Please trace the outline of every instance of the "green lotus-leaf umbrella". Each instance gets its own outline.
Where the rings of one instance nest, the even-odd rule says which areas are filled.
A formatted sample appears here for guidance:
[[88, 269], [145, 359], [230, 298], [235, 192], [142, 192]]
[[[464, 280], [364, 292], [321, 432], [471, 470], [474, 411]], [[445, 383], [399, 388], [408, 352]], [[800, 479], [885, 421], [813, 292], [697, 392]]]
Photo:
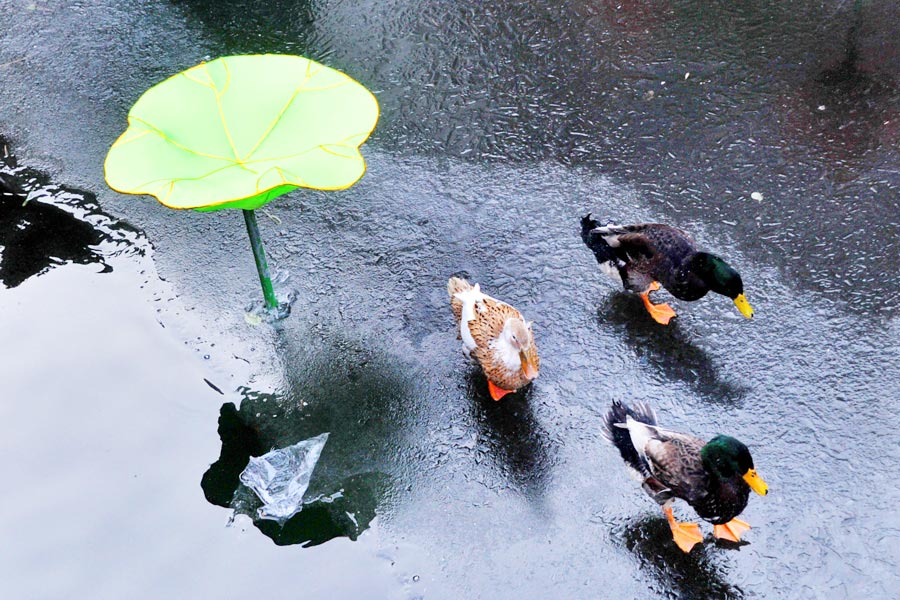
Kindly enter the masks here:
[[128, 113], [129, 126], [110, 149], [104, 166], [107, 185], [122, 193], [152, 195], [169, 208], [208, 211], [231, 208], [243, 210], [268, 308], [277, 306], [253, 210], [298, 187], [331, 190], [350, 188], [365, 173], [365, 163], [358, 149], [372, 131], [378, 118], [378, 104], [371, 92], [345, 74], [303, 57], [286, 55], [246, 55], [220, 58], [176, 74], [146, 91]]

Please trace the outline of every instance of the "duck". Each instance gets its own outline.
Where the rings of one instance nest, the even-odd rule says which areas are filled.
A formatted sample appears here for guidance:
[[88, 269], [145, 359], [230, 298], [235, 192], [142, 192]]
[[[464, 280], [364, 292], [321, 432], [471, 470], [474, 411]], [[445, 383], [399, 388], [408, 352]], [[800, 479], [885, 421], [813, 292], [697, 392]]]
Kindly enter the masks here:
[[707, 441], [691, 435], [659, 428], [655, 411], [649, 404], [638, 401], [629, 406], [616, 399], [606, 415], [603, 424], [603, 436], [617, 448], [630, 471], [642, 484], [644, 491], [662, 507], [677, 546], [686, 553], [703, 540], [698, 523], [678, 522], [672, 513], [675, 499], [684, 500], [694, 509], [698, 516], [714, 525], [714, 537], [738, 543], [742, 534], [751, 529], [748, 523], [736, 518], [747, 506], [750, 490], [764, 497], [768, 492], [768, 485], [756, 472], [753, 459], [747, 446], [735, 438], [725, 435], [718, 435]]
[[526, 386], [539, 375], [540, 361], [532, 328], [533, 322], [528, 322], [517, 309], [506, 303], [484, 294], [477, 283], [473, 285], [463, 278], [450, 277], [447, 287], [451, 305], [458, 327], [458, 338], [462, 340], [464, 354], [478, 363], [486, 376], [490, 395], [496, 401]]
[[652, 304], [649, 294], [663, 287], [676, 298], [686, 301], [697, 301], [711, 291], [731, 298], [741, 314], [748, 319], [752, 319], [754, 312], [744, 294], [743, 282], [739, 273], [719, 256], [699, 249], [697, 243], [685, 232], [669, 225], [656, 223], [643, 223], [622, 226], [610, 223], [602, 226], [588, 214], [581, 219], [581, 235], [584, 242], [593, 252], [603, 272], [622, 284], [625, 290], [639, 294], [652, 319], [665, 326], [677, 315], [669, 304]]

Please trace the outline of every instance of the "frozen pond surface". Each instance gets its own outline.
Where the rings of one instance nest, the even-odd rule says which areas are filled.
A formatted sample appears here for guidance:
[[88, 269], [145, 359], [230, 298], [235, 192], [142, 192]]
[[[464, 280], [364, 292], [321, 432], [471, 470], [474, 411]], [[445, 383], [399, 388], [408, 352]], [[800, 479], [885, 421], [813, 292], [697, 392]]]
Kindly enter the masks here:
[[[889, 598], [900, 584], [899, 488], [900, 336], [900, 11], [888, 2], [705, 3], [597, 2], [272, 2], [255, 9], [242, 2], [0, 2], [0, 133], [10, 144], [2, 169], [33, 196], [29, 204], [1, 201], [0, 324], [5, 392], [0, 438], [10, 482], [0, 533], [0, 589], [10, 598], [310, 597], [353, 598]], [[174, 213], [151, 200], [119, 196], [105, 189], [101, 167], [107, 147], [125, 127], [126, 111], [148, 85], [207, 58], [242, 52], [298, 52], [343, 70], [377, 93], [382, 119], [364, 152], [370, 171], [353, 189], [339, 193], [294, 192], [269, 205], [259, 220], [273, 264], [299, 293], [291, 317], [274, 327], [246, 325], [242, 308], [260, 292], [239, 213]], [[684, 557], [671, 541], [661, 513], [626, 476], [617, 453], [600, 436], [601, 418], [612, 398], [651, 400], [666, 423], [704, 435], [731, 432], [749, 445], [771, 492], [752, 499], [743, 517], [755, 526], [740, 549], [711, 543]], [[578, 219], [587, 211], [624, 222], [649, 219], [677, 224], [739, 268], [757, 316], [747, 323], [723, 297], [674, 305], [680, 316], [668, 329], [649, 321], [638, 299], [625, 296], [604, 279], [578, 236]], [[533, 319], [542, 354], [542, 375], [528, 392], [495, 404], [461, 355], [445, 293], [446, 277], [462, 271]], [[247, 457], [331, 431], [309, 493], [342, 496], [304, 510], [281, 531], [240, 518], [228, 528], [230, 498]]]

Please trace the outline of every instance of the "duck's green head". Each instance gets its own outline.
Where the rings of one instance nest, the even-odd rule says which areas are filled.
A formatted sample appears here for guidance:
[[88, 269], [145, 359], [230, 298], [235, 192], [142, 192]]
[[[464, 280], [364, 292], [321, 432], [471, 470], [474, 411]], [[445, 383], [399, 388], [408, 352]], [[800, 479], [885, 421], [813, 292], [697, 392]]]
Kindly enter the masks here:
[[729, 436], [719, 435], [710, 440], [701, 450], [701, 458], [705, 469], [714, 476], [722, 480], [732, 479], [736, 474], [741, 477], [755, 492], [761, 495], [766, 495], [769, 487], [756, 473], [753, 460], [747, 447], [735, 438]]
[[704, 252], [700, 252], [695, 255], [692, 265], [692, 270], [712, 291], [726, 296], [732, 299], [741, 313], [749, 319], [753, 317], [753, 310], [746, 299], [743, 292], [743, 283], [739, 273], [718, 256]]

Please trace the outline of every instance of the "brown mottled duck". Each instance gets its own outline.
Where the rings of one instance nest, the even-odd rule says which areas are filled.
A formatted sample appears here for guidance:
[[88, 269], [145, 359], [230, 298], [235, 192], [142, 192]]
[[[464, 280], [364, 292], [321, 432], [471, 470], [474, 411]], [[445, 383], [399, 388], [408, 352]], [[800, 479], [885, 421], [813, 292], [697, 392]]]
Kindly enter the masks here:
[[465, 354], [479, 363], [486, 376], [490, 394], [495, 401], [527, 385], [538, 376], [540, 362], [531, 323], [525, 321], [520, 312], [513, 307], [481, 292], [479, 284], [471, 285], [466, 280], [454, 277], [447, 282], [452, 309], [459, 327], [459, 337], [462, 341]]

